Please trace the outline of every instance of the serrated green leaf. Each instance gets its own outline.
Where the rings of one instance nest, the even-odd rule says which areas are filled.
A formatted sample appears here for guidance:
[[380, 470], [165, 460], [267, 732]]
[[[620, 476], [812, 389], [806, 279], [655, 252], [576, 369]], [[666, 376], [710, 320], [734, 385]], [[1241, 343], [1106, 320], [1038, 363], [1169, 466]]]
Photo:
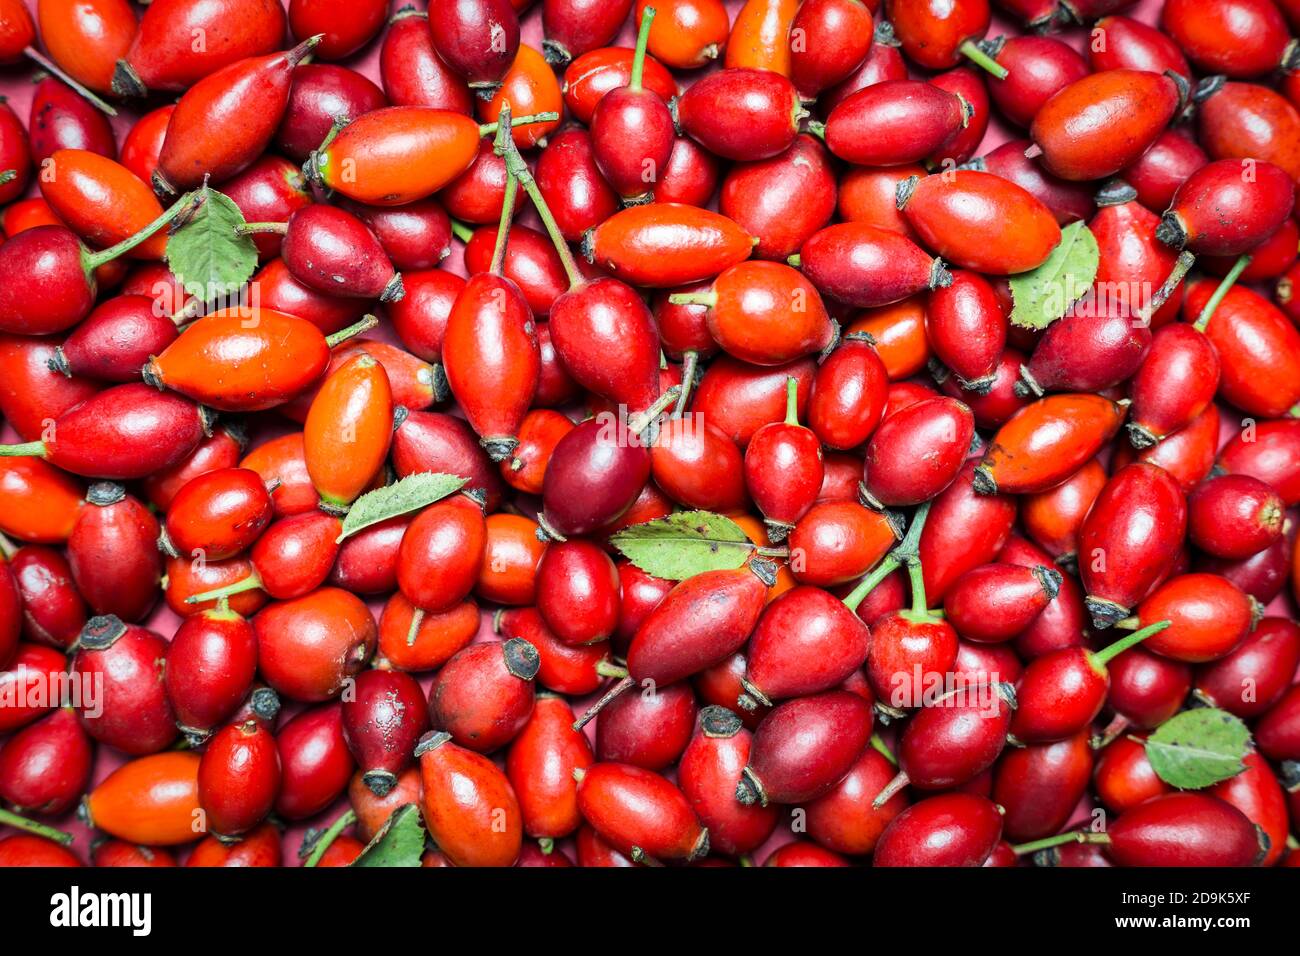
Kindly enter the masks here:
[[727, 517], [705, 511], [681, 512], [624, 529], [611, 537], [611, 543], [638, 568], [656, 577], [671, 580], [682, 580], [707, 571], [739, 568], [753, 554], [755, 547], [738, 524]]
[[423, 508], [457, 491], [467, 483], [466, 478], [449, 474], [422, 472], [409, 475], [392, 484], [367, 493], [356, 500], [343, 520], [341, 533], [336, 543], [368, 527], [391, 518]]
[[1245, 769], [1243, 761], [1250, 741], [1250, 731], [1239, 718], [1225, 711], [1214, 708], [1199, 708], [1183, 712], [1169, 719], [1147, 738], [1145, 748], [1148, 759], [1158, 776], [1172, 786], [1182, 789], [1202, 789], [1236, 775]]
[[1078, 221], [1063, 228], [1060, 242], [1045, 262], [1036, 269], [1010, 277], [1010, 283], [1014, 304], [1011, 320], [1013, 324], [1026, 328], [1042, 329], [1064, 316], [1070, 307], [1090, 289], [1096, 277], [1099, 259], [1099, 249], [1095, 238], [1084, 222]]
[[412, 803], [401, 806], [393, 813], [362, 852], [350, 865], [356, 867], [419, 867], [424, 850], [425, 832], [417, 805]]
[[254, 274], [258, 261], [257, 249], [252, 237], [238, 234], [237, 228], [246, 223], [239, 209], [229, 197], [205, 185], [194, 191], [201, 202], [184, 223], [175, 230], [168, 240], [165, 253], [168, 266], [187, 292], [207, 303], [219, 297], [233, 297]]

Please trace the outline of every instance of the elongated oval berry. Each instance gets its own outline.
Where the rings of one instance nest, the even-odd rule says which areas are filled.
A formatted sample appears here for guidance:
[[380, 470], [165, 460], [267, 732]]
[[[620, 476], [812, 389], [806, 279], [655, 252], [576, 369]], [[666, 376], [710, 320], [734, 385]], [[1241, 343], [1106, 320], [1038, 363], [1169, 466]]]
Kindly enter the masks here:
[[1108, 829], [1107, 855], [1123, 866], [1179, 866], [1204, 867], [1257, 865], [1266, 854], [1262, 833], [1243, 813], [1217, 797], [1202, 793], [1177, 793], [1157, 797], [1124, 812]]
[[953, 274], [951, 284], [932, 291], [926, 307], [926, 334], [937, 358], [956, 374], [962, 388], [981, 394], [992, 388], [994, 372], [1006, 343], [1008, 324], [991, 284], [976, 273], [961, 271]]
[[585, 819], [618, 850], [627, 854], [635, 862], [670, 860], [692, 860], [707, 854], [709, 846], [708, 831], [701, 826], [684, 794], [674, 785], [658, 774], [623, 763], [598, 763], [578, 772], [578, 807]]
[[1078, 559], [1081, 578], [1087, 593], [1086, 604], [1096, 626], [1106, 627], [1126, 616], [1129, 609], [1143, 599], [1166, 574], [1182, 545], [1186, 526], [1186, 505], [1181, 489], [1165, 469], [1147, 463], [1133, 463], [1119, 470], [1102, 490], [1080, 530]]
[[791, 145], [798, 133], [801, 118], [807, 115], [793, 82], [772, 70], [729, 67], [693, 83], [674, 103], [674, 112], [678, 127], [714, 154], [731, 160], [758, 161], [779, 154]]
[[825, 227], [808, 238], [791, 262], [798, 265], [819, 291], [846, 304], [866, 308], [882, 306], [901, 301], [926, 290], [946, 287], [953, 280], [940, 260], [929, 255], [906, 236], [865, 223], [847, 222]]
[[993, 174], [961, 169], [899, 184], [898, 199], [905, 218], [927, 247], [958, 266], [989, 274], [1006, 275], [1032, 270], [1043, 263], [1060, 241], [1061, 234], [1055, 218], [1045, 205], [1018, 185]]
[[1236, 256], [1250, 251], [1274, 234], [1291, 213], [1295, 196], [1295, 186], [1288, 172], [1270, 162], [1226, 159], [1212, 162], [1191, 174], [1174, 195], [1171, 207], [1165, 213], [1156, 234], [1166, 244], [1180, 249], [1185, 247], [1198, 254]]
[[623, 209], [583, 235], [582, 250], [586, 259], [631, 284], [658, 288], [683, 285], [713, 276], [749, 257], [754, 240], [736, 223], [722, 215], [692, 206], [675, 203], [654, 203]]
[[927, 82], [916, 80], [888, 80], [860, 90], [837, 104], [828, 116], [825, 126], [825, 142], [832, 153], [845, 161], [864, 166], [890, 166], [917, 162], [933, 154], [966, 125], [971, 116], [971, 106], [958, 95]]
[[769, 707], [773, 701], [825, 692], [838, 686], [865, 663], [871, 639], [869, 628], [844, 603], [820, 588], [799, 586], [784, 593], [765, 608], [750, 639], [746, 656], [746, 671], [742, 683], [746, 696], [740, 697], [740, 705], [749, 708], [756, 702]]
[[874, 507], [892, 507], [918, 504], [935, 497], [951, 484], [966, 459], [974, 433], [974, 420], [969, 408], [955, 399], [941, 397], [922, 401], [885, 418], [870, 440], [865, 455], [863, 481], [864, 497]]
[[421, 803], [423, 819], [440, 850], [457, 866], [503, 867], [512, 865], [518, 857], [522, 843], [523, 827], [519, 803], [507, 776], [487, 758], [452, 743], [446, 732], [430, 732], [423, 737], [415, 749], [422, 784]]

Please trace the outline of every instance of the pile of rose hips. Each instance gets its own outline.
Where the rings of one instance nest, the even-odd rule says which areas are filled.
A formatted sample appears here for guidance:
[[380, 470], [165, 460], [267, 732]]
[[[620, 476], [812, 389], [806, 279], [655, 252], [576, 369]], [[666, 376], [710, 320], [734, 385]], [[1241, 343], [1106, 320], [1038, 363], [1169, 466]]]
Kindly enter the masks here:
[[[0, 865], [79, 864], [61, 820], [76, 809], [96, 833], [89, 861], [112, 865], [281, 865], [284, 827], [311, 821], [301, 854], [310, 865], [347, 865], [410, 803], [428, 830], [424, 866], [843, 865], [1250, 865], [1300, 862], [1300, 626], [1261, 609], [1300, 582], [1285, 511], [1300, 502], [1300, 224], [1300, 1], [1170, 0], [1131, 19], [1131, 0], [1001, 0], [1009, 35], [991, 38], [988, 0], [446, 0], [389, 15], [387, 1], [156, 0], [144, 9], [114, 0], [0, 0], [0, 64], [42, 64], [28, 126], [0, 102], [0, 412], [18, 439], [0, 453], [0, 760]], [[1250, 729], [1239, 765], [1211, 785], [1178, 791], [1154, 765], [1147, 735], [1196, 706]], [[233, 304], [176, 275], [180, 244], [202, 216], [217, 274], [251, 244], [261, 265]], [[381, 85], [340, 64], [375, 39]], [[119, 144], [102, 110], [146, 104]], [[981, 152], [994, 115], [1022, 137]], [[468, 279], [439, 266], [457, 242]], [[1046, 319], [1024, 315], [1064, 294]]]

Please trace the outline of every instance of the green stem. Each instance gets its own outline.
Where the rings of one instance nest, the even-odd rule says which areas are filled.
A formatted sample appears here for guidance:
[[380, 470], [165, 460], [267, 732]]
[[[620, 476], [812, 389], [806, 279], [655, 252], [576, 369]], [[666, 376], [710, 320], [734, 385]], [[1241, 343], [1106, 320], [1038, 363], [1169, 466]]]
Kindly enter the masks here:
[[843, 599], [843, 603], [852, 611], [856, 612], [862, 602], [883, 580], [900, 567], [902, 563], [894, 552], [885, 557], [875, 569], [865, 576], [855, 589]]
[[806, 124], [806, 132], [824, 141], [825, 139], [825, 124], [820, 121], [811, 121]]
[[454, 219], [451, 222], [451, 230], [454, 236], [462, 242], [467, 244], [473, 237], [474, 231], [466, 224]]
[[73, 835], [53, 827], [43, 824], [7, 810], [0, 809], [0, 825], [8, 825], [20, 830], [49, 839], [65, 846], [70, 845], [73, 840]]
[[326, 337], [327, 346], [332, 349], [339, 344], [374, 328], [378, 325], [378, 319], [373, 315], [368, 314], [356, 323]]
[[596, 663], [595, 670], [598, 675], [605, 678], [614, 678], [621, 679], [628, 676], [628, 671], [626, 667], [617, 664], [607, 659], [604, 659]]
[[1185, 251], [1180, 253], [1171, 272], [1162, 285], [1151, 298], [1145, 307], [1140, 310], [1137, 317], [1141, 324], [1149, 326], [1153, 315], [1161, 309], [1180, 284], [1195, 263], [1195, 257], [1192, 253]]
[[[494, 275], [502, 276], [519, 182], [507, 164], [507, 176], [501, 212], [489, 271]], [[494, 150], [502, 154], [507, 150], [512, 138], [509, 127], [504, 125], [498, 128], [494, 145]], [[508, 125], [510, 117], [510, 107], [508, 102], [502, 105], [501, 115]]]
[[245, 578], [226, 586], [193, 595], [185, 599], [187, 604], [197, 604], [213, 600], [225, 600], [234, 595], [262, 588], [262, 582], [255, 570]]
[[973, 40], [966, 40], [959, 48], [959, 52], [980, 67], [1000, 80], [1004, 80], [1008, 75], [1008, 71], [980, 48]]
[[0, 185], [4, 185], [15, 179], [17, 175], [17, 171], [14, 169], [5, 169], [0, 171]]
[[1042, 850], [1070, 843], [1108, 844], [1111, 840], [1107, 834], [1084, 831], [1073, 831], [1066, 833], [1022, 844], [1014, 845], [1011, 850], [1018, 856], [1027, 855]]
[[356, 815], [352, 809], [348, 809], [323, 832], [318, 836], [309, 854], [303, 862], [303, 867], [315, 867], [328, 849], [344, 829], [356, 822]]
[[88, 273], [127, 252], [144, 242], [179, 216], [182, 212], [186, 212], [201, 201], [198, 191], [182, 195], [154, 220], [137, 233], [105, 249], [94, 252], [83, 253], [83, 263]]
[[698, 365], [698, 353], [692, 350], [684, 353], [683, 358], [681, 393], [673, 413], [673, 418], [679, 418], [684, 414], [691, 391], [693, 387]]
[[873, 734], [870, 739], [870, 745], [894, 766], [898, 765], [897, 759], [888, 746], [878, 734]]
[[34, 48], [28, 46], [23, 52], [30, 59], [47, 71], [72, 88], [99, 110], [109, 116], [114, 117], [118, 115], [116, 109], [92, 91], [71, 77], [58, 66]]
[[642, 88], [643, 68], [647, 48], [649, 32], [656, 13], [655, 7], [646, 7], [642, 14], [642, 20], [639, 28], [629, 82], [627, 88], [633, 92], [640, 92]]
[[273, 222], [247, 222], [236, 227], [236, 235], [248, 235], [260, 233], [272, 233], [283, 235], [287, 233], [287, 223]]
[[[511, 118], [508, 123], [511, 129], [537, 122], [553, 122], [559, 120], [559, 113], [552, 111], [551, 111]], [[484, 136], [495, 135], [500, 125], [499, 121], [479, 125], [480, 135]]]
[[1215, 311], [1253, 259], [1251, 255], [1243, 255], [1237, 259], [1233, 266], [1223, 278], [1199, 315], [1193, 326], [1203, 333]]
[[786, 388], [786, 411], [785, 424], [793, 426], [799, 426], [797, 405], [798, 381], [793, 377], [787, 377]]
[[530, 198], [560, 258], [572, 291], [586, 284], [587, 280], [578, 267], [571, 250], [546, 202], [512, 138], [510, 138], [500, 153], [506, 161], [507, 170], [520, 184]]
[[1116, 629], [1132, 631], [1137, 630], [1140, 625], [1140, 620], [1138, 616], [1134, 615], [1116, 622], [1112, 627]]
[[711, 308], [715, 306], [718, 298], [716, 293], [712, 291], [707, 292], [685, 293], [674, 293], [669, 295], [668, 300], [671, 305], [696, 305]]
[[10, 539], [0, 532], [0, 558], [7, 560], [11, 560], [17, 549]]
[[9, 445], [0, 445], [0, 457], [35, 457], [44, 458], [47, 453], [47, 448], [43, 440]]
[[416, 607], [412, 615], [412, 620], [407, 632], [406, 641], [407, 646], [413, 646], [416, 642], [419, 630], [425, 617], [426, 613], [424, 609]]
[[1166, 629], [1172, 625], [1172, 620], [1163, 620], [1126, 636], [1097, 652], [1091, 653], [1089, 657], [1094, 667], [1100, 670], [1104, 670], [1107, 664], [1118, 655], [1142, 642], [1149, 637]]

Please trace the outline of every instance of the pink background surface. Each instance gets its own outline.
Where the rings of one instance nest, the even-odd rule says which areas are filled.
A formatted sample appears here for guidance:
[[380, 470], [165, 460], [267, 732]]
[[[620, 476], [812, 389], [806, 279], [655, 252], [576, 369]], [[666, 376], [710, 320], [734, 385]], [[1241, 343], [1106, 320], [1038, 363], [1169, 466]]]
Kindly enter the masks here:
[[[31, 100], [31, 70], [26, 64], [0, 71], [0, 95], [6, 96], [15, 111], [26, 124]], [[341, 62], [360, 71], [379, 84], [378, 51], [383, 33], [357, 55]], [[541, 47], [541, 5], [539, 1], [523, 15], [523, 42], [535, 47]], [[85, 859], [89, 858], [90, 831], [69, 815], [53, 823], [76, 834], [75, 850]], [[995, 114], [986, 138], [977, 154], [982, 154], [1019, 133], [1008, 127]], [[122, 763], [122, 756], [104, 746], [98, 746], [93, 779], [97, 782]], [[285, 832], [283, 846], [285, 863], [293, 866], [306, 824], [294, 824]], [[149, 619], [147, 625], [169, 639], [178, 624], [178, 618], [162, 606]], [[1161, 0], [1144, 0], [1125, 13], [1153, 25], [1158, 21]], [[114, 125], [119, 144], [140, 113], [122, 107]], [[335, 819], [347, 806], [345, 797], [307, 824], [322, 826]], [[753, 855], [760, 863], [774, 847], [792, 839], [783, 825], [764, 848]], [[464, 275], [459, 244], [453, 243], [453, 252], [443, 267]], [[1061, 36], [1083, 51], [1087, 36], [1083, 29], [1075, 29]], [[1015, 32], [1015, 26], [996, 17], [988, 36]], [[636, 39], [630, 18], [616, 44], [631, 47]], [[491, 615], [488, 607], [484, 614], [479, 639], [489, 639]], [[279, 725], [302, 707], [286, 702]], [[727, 0], [726, 5], [733, 19], [743, 0]], [[1273, 606], [1274, 613], [1291, 613], [1281, 597]], [[17, 440], [12, 430], [5, 425], [2, 432], [5, 441]], [[383, 601], [370, 602], [377, 619]], [[536, 218], [530, 209], [523, 220], [536, 223]], [[405, 0], [393, 0], [393, 11], [404, 5]], [[254, 430], [254, 442], [266, 432]], [[36, 0], [26, 0], [34, 14]], [[575, 702], [575, 710], [580, 711], [586, 702]], [[587, 728], [594, 741], [594, 723]], [[38, 195], [34, 185], [28, 195]], [[427, 689], [430, 678], [421, 681]], [[387, 337], [382, 328], [375, 333]], [[0, 835], [10, 831], [0, 828]]]

